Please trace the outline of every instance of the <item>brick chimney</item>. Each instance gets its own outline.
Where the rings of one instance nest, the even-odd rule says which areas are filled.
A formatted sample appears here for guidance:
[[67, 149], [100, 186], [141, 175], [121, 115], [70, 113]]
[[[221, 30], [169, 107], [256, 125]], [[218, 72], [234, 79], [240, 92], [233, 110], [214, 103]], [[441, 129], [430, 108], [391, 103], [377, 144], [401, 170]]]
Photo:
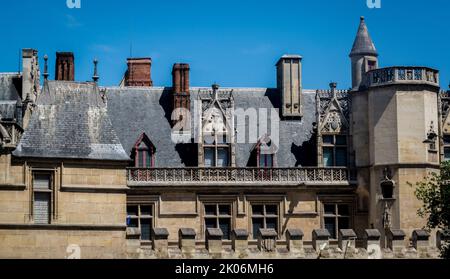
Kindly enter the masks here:
[[153, 82], [151, 78], [151, 65], [152, 61], [151, 58], [127, 58], [128, 69], [125, 75], [125, 86], [133, 86], [148, 87], [153, 86]]
[[70, 81], [74, 81], [75, 79], [75, 69], [74, 54], [71, 52], [58, 52], [56, 53], [55, 76], [55, 80]]
[[[173, 110], [176, 110], [182, 108], [186, 109], [185, 112], [190, 110], [190, 68], [189, 64], [179, 63], [173, 65], [172, 75], [173, 79], [172, 106]], [[183, 116], [182, 111], [177, 111], [175, 115], [174, 114], [172, 120], [173, 125], [182, 120]]]

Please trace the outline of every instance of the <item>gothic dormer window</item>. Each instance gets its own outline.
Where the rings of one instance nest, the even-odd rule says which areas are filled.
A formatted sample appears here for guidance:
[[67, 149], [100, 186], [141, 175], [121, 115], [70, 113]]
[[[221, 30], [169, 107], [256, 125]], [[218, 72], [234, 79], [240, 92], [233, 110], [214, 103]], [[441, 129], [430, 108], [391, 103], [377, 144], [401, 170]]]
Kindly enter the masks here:
[[142, 168], [149, 168], [154, 167], [155, 163], [155, 148], [145, 133], [140, 136], [133, 149], [133, 151], [135, 167]]
[[203, 129], [204, 163], [205, 167], [226, 167], [230, 165], [229, 154], [230, 154], [229, 145], [227, 139], [227, 128], [225, 122], [219, 109], [213, 107], [209, 112], [204, 125]]
[[201, 105], [201, 123], [198, 141], [199, 154], [198, 161], [200, 167], [229, 167], [234, 165], [233, 149], [234, 147], [234, 138], [233, 119], [231, 110], [234, 106], [234, 102], [232, 96], [232, 92], [220, 91], [218, 85], [213, 85], [212, 91], [199, 92], [199, 97]]

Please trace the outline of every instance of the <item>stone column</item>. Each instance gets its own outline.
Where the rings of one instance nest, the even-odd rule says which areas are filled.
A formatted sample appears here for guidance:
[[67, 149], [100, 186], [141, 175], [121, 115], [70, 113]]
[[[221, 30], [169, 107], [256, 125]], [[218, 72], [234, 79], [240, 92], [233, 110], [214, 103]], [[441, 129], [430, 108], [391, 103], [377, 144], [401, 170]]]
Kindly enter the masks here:
[[363, 247], [367, 250], [369, 259], [380, 259], [382, 258], [381, 253], [381, 243], [380, 241], [381, 237], [381, 233], [376, 229], [367, 229], [366, 231], [365, 229], [364, 241], [364, 245]]

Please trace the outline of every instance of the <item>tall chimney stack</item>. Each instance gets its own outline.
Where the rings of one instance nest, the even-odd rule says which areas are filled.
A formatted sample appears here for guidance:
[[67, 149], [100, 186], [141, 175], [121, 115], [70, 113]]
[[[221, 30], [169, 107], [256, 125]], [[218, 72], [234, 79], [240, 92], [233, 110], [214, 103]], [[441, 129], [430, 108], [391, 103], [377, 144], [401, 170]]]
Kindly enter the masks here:
[[277, 63], [277, 86], [281, 96], [281, 102], [282, 106], [281, 111], [283, 117], [303, 117], [302, 102], [302, 57], [298, 55], [283, 55]]
[[175, 112], [172, 119], [173, 125], [180, 121], [185, 117], [183, 113], [188, 113], [190, 110], [190, 68], [189, 64], [179, 63], [174, 64], [172, 72], [173, 82], [172, 103], [172, 107]]
[[75, 67], [74, 54], [71, 52], [58, 52], [56, 53], [55, 76], [55, 80], [64, 81], [74, 81], [75, 79]]
[[128, 69], [125, 76], [125, 86], [149, 87], [153, 86], [153, 82], [151, 78], [151, 70], [152, 58], [127, 58]]

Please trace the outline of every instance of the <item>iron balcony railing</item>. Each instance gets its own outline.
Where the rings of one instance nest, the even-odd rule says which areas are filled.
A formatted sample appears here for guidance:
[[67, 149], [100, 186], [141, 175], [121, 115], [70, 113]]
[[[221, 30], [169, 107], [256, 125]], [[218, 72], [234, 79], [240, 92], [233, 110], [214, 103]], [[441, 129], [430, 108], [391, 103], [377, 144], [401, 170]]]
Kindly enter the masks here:
[[258, 183], [273, 184], [295, 184], [295, 185], [312, 183], [335, 184], [348, 184], [354, 181], [354, 174], [347, 168], [234, 168], [230, 167], [228, 168], [131, 168], [127, 169], [127, 173], [128, 183], [132, 185], [173, 184], [250, 184]]

